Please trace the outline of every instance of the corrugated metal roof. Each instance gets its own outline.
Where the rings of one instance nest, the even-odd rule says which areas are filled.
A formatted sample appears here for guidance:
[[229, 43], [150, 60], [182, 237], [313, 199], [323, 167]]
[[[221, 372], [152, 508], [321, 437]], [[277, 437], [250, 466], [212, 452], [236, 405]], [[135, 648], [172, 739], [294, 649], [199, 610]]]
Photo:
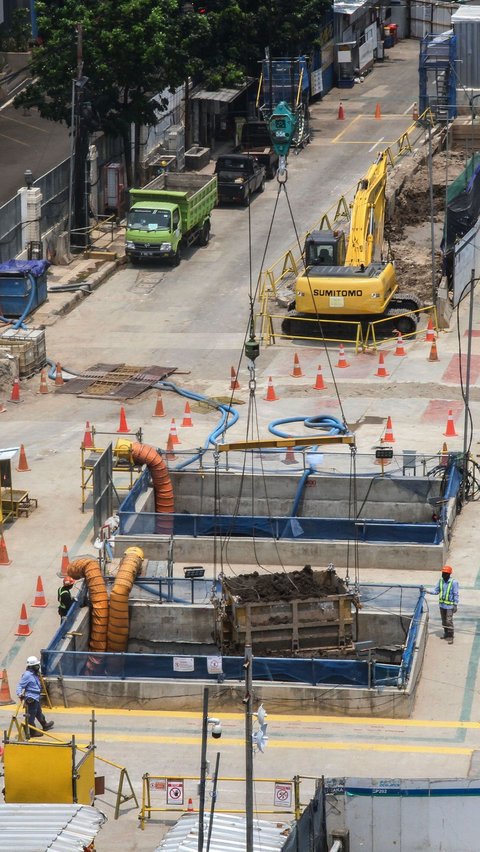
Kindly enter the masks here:
[[244, 85], [237, 88], [224, 88], [217, 91], [213, 91], [202, 89], [193, 92], [190, 96], [190, 100], [197, 100], [217, 102], [230, 103], [243, 92], [245, 91], [250, 81]]
[[105, 815], [96, 808], [84, 805], [28, 804], [0, 804], [0, 851], [5, 852], [64, 852], [80, 852], [93, 841], [106, 819]]
[[[214, 813], [213, 827], [210, 845], [210, 852], [245, 852], [246, 848], [245, 834], [246, 830], [246, 818], [239, 815]], [[187, 815], [180, 818], [176, 825], [171, 829], [155, 852], [198, 852], [198, 815]], [[253, 852], [280, 852], [290, 831], [290, 824], [283, 822], [272, 822], [264, 820], [254, 820]], [[208, 834], [208, 818], [206, 816], [204, 826], [205, 840]]]
[[19, 451], [19, 447], [12, 447], [14, 448], [10, 448], [0, 449], [0, 459], [1, 461], [5, 460], [9, 460], [13, 458], [18, 452]]
[[371, 0], [334, 0], [333, 9], [334, 13], [343, 14], [351, 16], [352, 15], [363, 7], [367, 7], [371, 4]]
[[480, 6], [470, 5], [467, 6], [463, 6], [457, 9], [451, 16], [452, 23], [468, 23], [480, 21]]

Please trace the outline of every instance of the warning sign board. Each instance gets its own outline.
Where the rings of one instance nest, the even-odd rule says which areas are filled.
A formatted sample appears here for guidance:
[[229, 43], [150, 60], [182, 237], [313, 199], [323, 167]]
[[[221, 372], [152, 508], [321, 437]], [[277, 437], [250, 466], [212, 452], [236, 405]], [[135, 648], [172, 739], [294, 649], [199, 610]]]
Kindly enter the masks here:
[[179, 780], [167, 779], [166, 790], [166, 801], [167, 805], [183, 805], [184, 801], [184, 779]]
[[149, 786], [151, 791], [164, 791], [166, 788], [166, 783], [164, 778], [158, 779], [149, 779]]
[[275, 782], [274, 789], [274, 807], [291, 808], [292, 804], [292, 794], [293, 782]]

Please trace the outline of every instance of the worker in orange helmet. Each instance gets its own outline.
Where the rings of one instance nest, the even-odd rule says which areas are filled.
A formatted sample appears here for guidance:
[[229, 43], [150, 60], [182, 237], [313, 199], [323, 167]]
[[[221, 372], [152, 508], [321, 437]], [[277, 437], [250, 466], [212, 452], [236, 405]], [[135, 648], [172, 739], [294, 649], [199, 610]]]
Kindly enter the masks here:
[[453, 644], [454, 640], [454, 634], [453, 615], [457, 612], [457, 608], [459, 600], [459, 585], [457, 580], [452, 578], [453, 570], [451, 566], [446, 565], [441, 568], [441, 577], [434, 588], [427, 593], [439, 596], [439, 605], [442, 624], [444, 630], [444, 634], [441, 638], [447, 640], [448, 644]]

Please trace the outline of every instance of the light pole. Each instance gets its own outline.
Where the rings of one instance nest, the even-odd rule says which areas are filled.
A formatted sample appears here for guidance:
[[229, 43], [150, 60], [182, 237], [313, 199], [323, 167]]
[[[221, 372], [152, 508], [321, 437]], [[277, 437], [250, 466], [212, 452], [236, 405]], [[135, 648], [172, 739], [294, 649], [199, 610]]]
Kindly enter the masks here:
[[198, 852], [203, 852], [204, 844], [204, 827], [205, 805], [205, 797], [206, 779], [208, 767], [207, 755], [207, 742], [208, 728], [209, 724], [213, 725], [212, 732], [212, 736], [216, 739], [220, 738], [222, 734], [220, 719], [208, 717], [209, 691], [208, 687], [204, 687], [203, 696], [202, 736], [201, 747], [201, 760], [199, 790], [199, 811], [198, 834]]

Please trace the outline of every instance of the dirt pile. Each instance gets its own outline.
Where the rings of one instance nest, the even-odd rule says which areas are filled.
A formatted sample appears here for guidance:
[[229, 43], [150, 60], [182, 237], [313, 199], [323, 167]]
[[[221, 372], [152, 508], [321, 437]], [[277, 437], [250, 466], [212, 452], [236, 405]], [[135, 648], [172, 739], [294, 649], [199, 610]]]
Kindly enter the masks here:
[[337, 575], [334, 570], [325, 570], [315, 571], [308, 565], [301, 570], [290, 572], [279, 572], [260, 575], [257, 571], [250, 574], [224, 579], [223, 584], [225, 589], [241, 603], [288, 601], [296, 599], [317, 598], [324, 598], [330, 595], [348, 593], [345, 584]]
[[390, 255], [394, 262], [401, 293], [413, 293], [426, 304], [432, 304], [432, 288], [438, 286], [442, 273], [442, 256], [440, 245], [443, 234], [443, 228], [446, 197], [446, 186], [463, 171], [465, 164], [465, 155], [455, 152], [439, 152], [434, 156], [432, 167], [433, 191], [433, 211], [435, 254], [435, 286], [432, 281], [430, 181], [428, 159], [417, 167], [413, 173], [406, 179], [401, 191], [396, 197], [394, 214], [391, 220], [385, 223], [385, 239]]

